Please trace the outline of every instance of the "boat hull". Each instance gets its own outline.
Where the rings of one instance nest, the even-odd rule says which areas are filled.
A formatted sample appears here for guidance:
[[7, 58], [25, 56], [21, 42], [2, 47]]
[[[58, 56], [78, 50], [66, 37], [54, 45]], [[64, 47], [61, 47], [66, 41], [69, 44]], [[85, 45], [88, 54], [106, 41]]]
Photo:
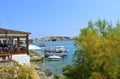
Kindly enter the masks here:
[[51, 60], [58, 60], [62, 59], [62, 57], [54, 55], [53, 56], [49, 56], [48, 59]]
[[46, 58], [48, 56], [54, 56], [52, 55], [60, 56], [64, 56], [66, 54], [60, 53], [45, 53]]
[[47, 59], [50, 61], [57, 61], [61, 60], [61, 59], [49, 58]]

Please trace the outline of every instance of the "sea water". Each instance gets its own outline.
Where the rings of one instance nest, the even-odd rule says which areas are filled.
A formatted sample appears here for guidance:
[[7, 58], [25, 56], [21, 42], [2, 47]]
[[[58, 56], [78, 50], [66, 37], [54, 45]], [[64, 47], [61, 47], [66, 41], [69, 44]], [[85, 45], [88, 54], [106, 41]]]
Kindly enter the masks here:
[[75, 51], [74, 43], [73, 39], [72, 41], [54, 41], [50, 42], [52, 41], [42, 42], [37, 42], [32, 44], [39, 46], [41, 44], [45, 44], [45, 48], [43, 48], [39, 51], [42, 52], [43, 52], [44, 49], [47, 48], [58, 46], [64, 46], [65, 48], [66, 49], [70, 51], [68, 53], [66, 57], [65, 55], [61, 60], [57, 61], [51, 61], [47, 59], [49, 58], [45, 57], [43, 61], [44, 62], [37, 61], [36, 63], [39, 67], [40, 65], [40, 68], [48, 69], [54, 74], [62, 74], [62, 68], [67, 65], [72, 63], [72, 58]]

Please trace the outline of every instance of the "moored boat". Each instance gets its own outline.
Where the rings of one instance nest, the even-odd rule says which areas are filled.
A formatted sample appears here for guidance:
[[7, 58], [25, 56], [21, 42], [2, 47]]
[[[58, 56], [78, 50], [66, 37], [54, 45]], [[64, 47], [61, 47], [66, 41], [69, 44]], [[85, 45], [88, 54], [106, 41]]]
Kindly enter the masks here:
[[[37, 45], [32, 45], [30, 44], [29, 46], [29, 50], [41, 50], [41, 47], [35, 46]], [[25, 47], [27, 46], [25, 45], [20, 45]]]
[[51, 55], [63, 56], [67, 55], [67, 52], [59, 51], [54, 51], [48, 50], [44, 50], [45, 57], [46, 56], [53, 56]]
[[29, 45], [29, 50], [40, 50], [41, 48], [35, 45]]
[[68, 52], [69, 51], [65, 49], [64, 46], [57, 46], [53, 48], [45, 49], [44, 52], [45, 56], [50, 56], [54, 55], [61, 56], [66, 56]]
[[58, 60], [62, 59], [62, 57], [54, 55], [50, 56], [47, 58], [50, 60]]

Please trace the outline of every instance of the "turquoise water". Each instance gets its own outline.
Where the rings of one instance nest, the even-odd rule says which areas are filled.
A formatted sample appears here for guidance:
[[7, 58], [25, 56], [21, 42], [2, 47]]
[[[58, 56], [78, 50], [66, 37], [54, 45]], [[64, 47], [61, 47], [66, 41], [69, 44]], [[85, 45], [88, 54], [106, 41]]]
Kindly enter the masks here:
[[52, 42], [37, 42], [32, 44], [39, 46], [41, 43], [45, 44], [46, 48], [57, 46], [65, 46], [65, 48], [69, 50], [69, 52], [66, 57], [65, 55], [62, 59], [63, 60], [55, 61], [49, 61], [47, 58], [47, 56], [42, 63], [38, 61], [35, 63], [42, 68], [47, 69], [49, 69], [52, 73], [57, 74], [62, 74], [62, 69], [61, 68], [66, 65], [69, 64], [73, 63], [72, 62], [72, 58], [75, 51], [74, 45], [74, 41], [56, 41]]

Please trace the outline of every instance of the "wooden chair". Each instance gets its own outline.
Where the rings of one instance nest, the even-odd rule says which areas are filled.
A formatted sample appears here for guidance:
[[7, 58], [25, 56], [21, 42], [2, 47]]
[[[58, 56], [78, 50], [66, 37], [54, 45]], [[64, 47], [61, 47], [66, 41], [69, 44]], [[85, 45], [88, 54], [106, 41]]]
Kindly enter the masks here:
[[[6, 47], [3, 49], [4, 54], [0, 56], [2, 57], [2, 61], [7, 62], [7, 61], [10, 61], [12, 59], [12, 56], [9, 49]], [[3, 57], [2, 57], [3, 56]]]

